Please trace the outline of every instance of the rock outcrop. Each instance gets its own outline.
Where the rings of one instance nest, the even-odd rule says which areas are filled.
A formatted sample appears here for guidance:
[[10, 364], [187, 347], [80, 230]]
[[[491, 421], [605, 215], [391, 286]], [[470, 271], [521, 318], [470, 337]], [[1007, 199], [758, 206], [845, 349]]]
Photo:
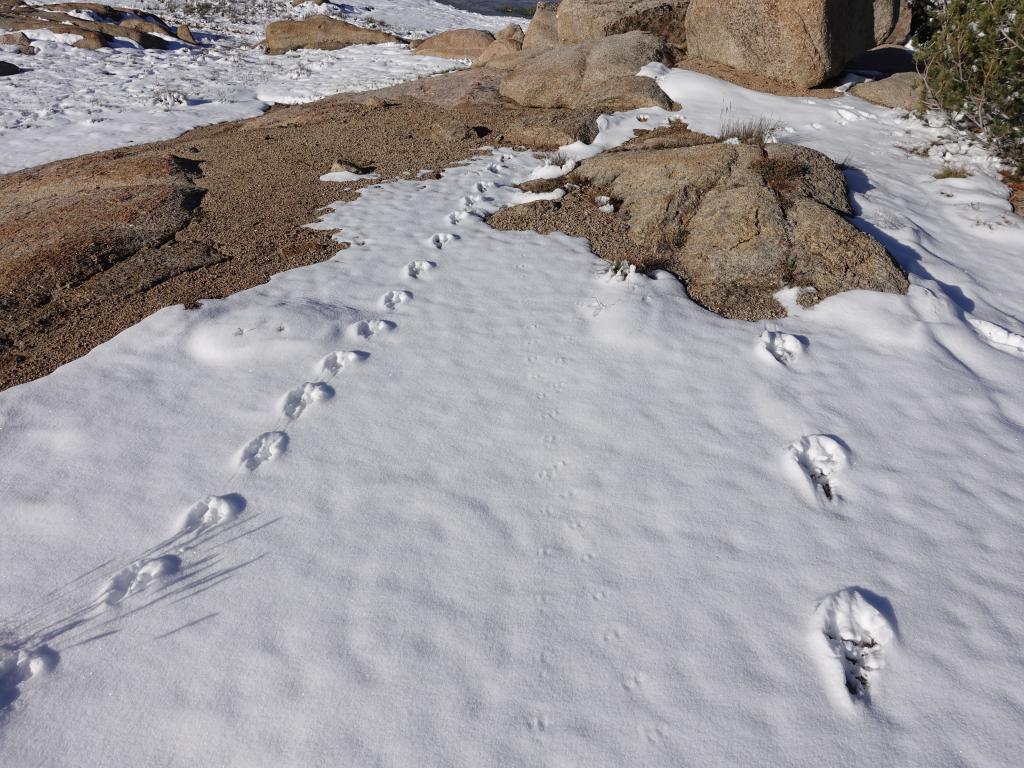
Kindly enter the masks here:
[[543, 49], [555, 47], [559, 44], [557, 14], [557, 4], [546, 2], [539, 2], [535, 8], [535, 12], [529, 23], [523, 42], [523, 49]]
[[34, 55], [38, 50], [31, 45], [31, 41], [27, 36], [20, 32], [12, 32], [14, 33], [0, 34], [0, 45], [15, 46], [18, 54], [25, 55]]
[[672, 53], [660, 38], [644, 32], [631, 32], [590, 42], [563, 46], [538, 52], [519, 62], [504, 79], [500, 88], [500, 94], [522, 106], [552, 108], [579, 107], [600, 107], [608, 111], [626, 110], [648, 106], [671, 108], [671, 101], [651, 78], [636, 76], [640, 68], [651, 61], [670, 62]]
[[454, 59], [462, 59], [477, 60], [495, 41], [495, 36], [488, 32], [475, 29], [458, 29], [447, 31], [427, 38], [418, 43], [413, 50], [415, 54]]
[[301, 20], [285, 20], [272, 22], [267, 25], [265, 33], [265, 46], [268, 54], [281, 54], [291, 50], [309, 48], [327, 50], [334, 50], [357, 44], [374, 44], [394, 42], [403, 42], [400, 38], [387, 33], [358, 26], [323, 15], [317, 15]]
[[727, 65], [739, 70], [760, 73], [799, 87], [811, 87], [839, 74], [847, 61], [885, 40], [893, 30], [900, 16], [899, 4], [903, 0], [847, 0], [841, 3], [830, 0], [768, 0], [752, 3], [747, 0], [692, 0], [686, 20], [686, 40], [689, 54]]
[[176, 27], [147, 11], [108, 6], [103, 4], [83, 2], [61, 3], [38, 6], [10, 2], [0, 6], [0, 28], [14, 32], [44, 29], [55, 33], [76, 35], [80, 38], [73, 45], [80, 48], [93, 49], [109, 46], [115, 38], [126, 38], [145, 49], [164, 49], [168, 47], [168, 38], [175, 38], [183, 44], [196, 44], [186, 27]]
[[509, 40], [522, 44], [525, 38], [525, 34], [521, 26], [517, 24], [510, 24], [497, 32], [494, 36], [496, 40]]
[[198, 164], [170, 154], [93, 162], [88, 156], [4, 176], [0, 182], [4, 202], [0, 216], [0, 238], [4, 243], [0, 265], [0, 282], [8, 296], [16, 296], [18, 305], [45, 306], [62, 292], [79, 285], [127, 257], [168, 241], [189, 223], [204, 194], [193, 182], [201, 175]]
[[886, 107], [904, 109], [910, 112], [917, 112], [923, 108], [925, 90], [923, 76], [915, 72], [903, 72], [893, 74], [879, 80], [857, 84], [850, 90], [852, 94], [878, 105]]
[[913, 15], [913, 9], [909, 0], [898, 0], [898, 12], [895, 24], [888, 36], [881, 39], [878, 44], [893, 45], [904, 45], [910, 37], [912, 29]]
[[512, 24], [496, 33], [494, 41], [474, 60], [474, 66], [482, 66], [496, 60], [504, 59], [518, 53], [522, 50], [525, 37], [523, 30], [518, 24]]
[[684, 48], [686, 39], [685, 20], [690, 0], [562, 0], [557, 9], [557, 26], [559, 42], [563, 44], [574, 44], [632, 31], [645, 31], [662, 37], [677, 48]]
[[[881, 244], [859, 231], [842, 216], [851, 214], [844, 175], [827, 157], [810, 149], [791, 145], [728, 145], [678, 127], [667, 132], [654, 132], [619, 151], [607, 152], [588, 160], [557, 184], [575, 184], [561, 201], [532, 203], [496, 213], [489, 222], [499, 229], [557, 230], [588, 238], [595, 253], [611, 261], [629, 261], [643, 268], [665, 268], [680, 277], [694, 301], [727, 318], [756, 320], [786, 315], [773, 294], [789, 286], [801, 289], [797, 300], [806, 307], [842, 291], [858, 289], [905, 293], [909, 281]], [[614, 212], [601, 211], [610, 199]]]

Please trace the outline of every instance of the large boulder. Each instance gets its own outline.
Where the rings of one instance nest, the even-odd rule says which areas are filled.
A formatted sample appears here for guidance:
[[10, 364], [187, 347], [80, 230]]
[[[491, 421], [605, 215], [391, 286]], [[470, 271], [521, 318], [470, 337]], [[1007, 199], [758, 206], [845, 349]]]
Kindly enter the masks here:
[[905, 21], [909, 24], [910, 8], [908, 0], [873, 0], [874, 45], [881, 45], [887, 42], [894, 33], [898, 25]]
[[267, 54], [280, 54], [292, 50], [306, 48], [334, 50], [357, 44], [374, 44], [394, 42], [401, 42], [400, 38], [384, 32], [356, 26], [340, 20], [321, 15], [316, 15], [303, 20], [285, 20], [272, 22], [267, 25], [265, 35]]
[[507, 40], [516, 42], [521, 45], [525, 38], [524, 32], [520, 25], [516, 24], [510, 24], [495, 33], [495, 40]]
[[671, 108], [672, 103], [651, 78], [636, 76], [641, 67], [653, 61], [670, 62], [672, 53], [661, 38], [639, 31], [607, 37], [593, 42], [564, 46], [537, 52], [520, 62], [504, 79], [500, 88], [501, 95], [523, 106], [553, 108], [602, 107], [611, 110], [625, 110], [648, 106]]
[[894, 45], [904, 45], [909, 39], [912, 31], [913, 15], [913, 8], [909, 0], [898, 0], [898, 15], [894, 26], [888, 35], [880, 40], [876, 36], [876, 40], [879, 44]]
[[557, 9], [557, 27], [560, 44], [573, 44], [636, 30], [649, 32], [661, 36], [678, 48], [684, 47], [686, 38], [685, 20], [690, 0], [562, 0]]
[[19, 54], [26, 55], [34, 55], [37, 51], [31, 44], [31, 40], [24, 34], [20, 32], [15, 32], [6, 34], [0, 34], [0, 45], [15, 46]]
[[475, 60], [483, 54], [495, 40], [495, 36], [488, 32], [475, 29], [457, 29], [447, 31], [427, 38], [419, 43], [413, 51], [415, 54], [454, 59], [464, 59]]
[[523, 49], [545, 49], [554, 47], [559, 44], [557, 12], [557, 5], [549, 2], [541, 2], [536, 5], [535, 10], [527, 29], [523, 42]]
[[903, 72], [893, 74], [880, 80], [867, 82], [855, 85], [850, 92], [855, 95], [875, 104], [885, 107], [903, 109], [909, 112], [916, 112], [922, 109], [924, 102], [925, 89], [923, 76], [916, 72]]
[[74, 32], [80, 37], [72, 45], [75, 47], [88, 50], [97, 50], [101, 48], [109, 46], [113, 39], [111, 36], [95, 31], [81, 29]]
[[906, 293], [909, 281], [881, 244], [858, 230], [843, 217], [851, 213], [844, 175], [830, 159], [812, 149], [791, 145], [736, 145], [719, 143], [679, 126], [653, 134], [622, 149], [598, 155], [555, 183], [576, 185], [559, 201], [532, 203], [497, 213], [489, 221], [499, 229], [531, 229], [542, 232], [559, 231], [589, 239], [594, 252], [612, 262], [626, 260], [643, 269], [664, 268], [679, 276], [693, 300], [724, 317], [753, 320], [784, 316], [787, 312], [774, 295], [783, 288], [799, 287], [798, 301], [806, 307], [842, 291], [858, 289]]
[[802, 88], [811, 87], [839, 74], [846, 62], [887, 38], [899, 20], [899, 0], [768, 0], [752, 3], [747, 0], [692, 0], [686, 20], [686, 40], [689, 54], [730, 66], [739, 70], [759, 73]]
[[511, 66], [512, 60], [508, 57], [513, 57], [522, 50], [522, 42], [517, 40], [506, 38], [496, 38], [474, 61], [474, 66], [481, 66], [490, 65], [502, 68], [500, 62], [505, 61], [509, 61]]

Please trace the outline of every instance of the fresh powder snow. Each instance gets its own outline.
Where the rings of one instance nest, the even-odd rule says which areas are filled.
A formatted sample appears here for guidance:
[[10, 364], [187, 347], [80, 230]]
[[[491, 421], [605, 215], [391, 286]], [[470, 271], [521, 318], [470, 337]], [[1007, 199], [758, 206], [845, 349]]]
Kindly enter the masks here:
[[[696, 73], [652, 67], [646, 69], [683, 108], [678, 114], [648, 109], [602, 117], [596, 142], [563, 148], [561, 164], [502, 147], [428, 180], [377, 183], [317, 222], [351, 245], [329, 261], [278, 275], [269, 283], [193, 310], [167, 308], [41, 380], [0, 393], [3, 531], [0, 541], [0, 762], [6, 766], [125, 765], [305, 766], [309, 765], [998, 766], [1016, 765], [1022, 748], [1024, 482], [1017, 467], [1024, 437], [1023, 222], [1012, 215], [991, 159], [945, 128], [847, 96], [827, 101], [758, 94]], [[849, 291], [804, 310], [785, 294], [791, 317], [761, 324], [725, 320], [692, 303], [675, 277], [602, 262], [578, 238], [489, 229], [486, 214], [531, 198], [513, 185], [528, 178], [556, 178], [580, 160], [675, 118], [714, 134], [726, 118], [777, 118], [777, 140], [806, 144], [845, 164], [860, 228], [881, 240], [912, 277], [908, 296]], [[949, 157], [973, 171], [965, 180], [933, 178]]]
[[[280, 274], [268, 284], [190, 311], [168, 307], [46, 378], [0, 393], [4, 535], [0, 540], [0, 615], [5, 615], [0, 750], [4, 765], [700, 765], [1013, 766], [1022, 748], [1022, 502], [1024, 327], [1019, 316], [1024, 229], [979, 155], [970, 178], [936, 180], [942, 161], [909, 150], [944, 138], [943, 130], [849, 96], [826, 101], [768, 96], [688, 72], [654, 70], [693, 128], [715, 132], [724, 116], [775, 116], [779, 140], [804, 142], [847, 164], [859, 226], [882, 240], [912, 276], [908, 296], [847, 292], [773, 323], [730, 322], [693, 304], [673, 276], [605, 264], [578, 239], [489, 229], [485, 214], [529, 198], [512, 185], [546, 166], [530, 154], [500, 149], [429, 180], [377, 183], [318, 222], [352, 245], [327, 262]], [[644, 110], [601, 118], [600, 147], [681, 116]], [[594, 152], [577, 144], [562, 150], [569, 162]]]

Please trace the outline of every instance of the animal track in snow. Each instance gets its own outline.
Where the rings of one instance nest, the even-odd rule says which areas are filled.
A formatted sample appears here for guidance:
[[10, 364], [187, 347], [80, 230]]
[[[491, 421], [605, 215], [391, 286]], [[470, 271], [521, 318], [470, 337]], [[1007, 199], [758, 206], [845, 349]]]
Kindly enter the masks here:
[[185, 516], [180, 528], [180, 534], [194, 533], [199, 534], [218, 525], [232, 521], [236, 518], [244, 508], [246, 502], [240, 496], [230, 495], [226, 496], [209, 496], [193, 504]]
[[346, 367], [352, 364], [364, 361], [369, 357], [369, 353], [358, 351], [337, 351], [329, 354], [321, 361], [320, 366], [321, 372], [334, 377]]
[[467, 213], [463, 211], [452, 211], [447, 215], [447, 220], [450, 225], [455, 226], [465, 219]]
[[382, 296], [381, 303], [384, 308], [390, 311], [394, 311], [399, 306], [413, 299], [413, 295], [410, 291], [400, 290], [393, 290], [386, 293]]
[[971, 317], [967, 319], [981, 336], [985, 342], [994, 348], [1004, 352], [1024, 356], [1024, 336], [1016, 333], [990, 322]]
[[346, 332], [350, 335], [364, 339], [369, 339], [378, 334], [386, 333], [392, 331], [397, 328], [397, 324], [386, 320], [376, 319], [367, 321], [360, 321], [349, 326]]
[[791, 365], [804, 351], [806, 342], [799, 337], [779, 331], [764, 330], [760, 337], [761, 347], [778, 362], [784, 366]]
[[313, 403], [327, 400], [333, 397], [335, 393], [333, 388], [323, 382], [307, 382], [287, 393], [282, 404], [282, 412], [285, 417], [292, 420], [299, 418], [308, 406]]
[[446, 244], [456, 238], [456, 236], [448, 233], [436, 233], [429, 239], [432, 246], [439, 250], [444, 248]]
[[841, 590], [827, 597], [818, 607], [816, 613], [816, 622], [825, 638], [832, 656], [838, 661], [843, 673], [846, 689], [854, 699], [868, 700], [870, 682], [876, 672], [884, 667], [884, 649], [894, 637], [894, 630], [884, 615], [856, 588]]
[[243, 448], [240, 461], [240, 465], [248, 470], [253, 471], [265, 462], [272, 461], [276, 459], [286, 451], [289, 439], [286, 433], [278, 431], [262, 433]]
[[38, 675], [52, 671], [58, 665], [60, 658], [59, 654], [47, 645], [41, 645], [32, 649], [22, 649], [0, 645], [0, 713], [19, 697], [21, 686]]
[[413, 279], [419, 279], [424, 273], [438, 267], [435, 262], [423, 260], [417, 260], [408, 264], [405, 269], [405, 275]]
[[116, 605], [129, 596], [145, 589], [155, 583], [172, 577], [180, 571], [182, 561], [179, 556], [167, 554], [151, 559], [136, 561], [109, 579], [100, 596], [101, 601], [107, 605]]
[[536, 473], [535, 475], [538, 480], [547, 481], [551, 481], [566, 464], [566, 460], [560, 460], [545, 467]]
[[834, 475], [849, 465], [849, 451], [844, 445], [831, 436], [819, 434], [806, 436], [788, 446], [788, 451], [799, 467], [824, 494], [827, 500], [832, 500], [839, 497], [834, 488]]

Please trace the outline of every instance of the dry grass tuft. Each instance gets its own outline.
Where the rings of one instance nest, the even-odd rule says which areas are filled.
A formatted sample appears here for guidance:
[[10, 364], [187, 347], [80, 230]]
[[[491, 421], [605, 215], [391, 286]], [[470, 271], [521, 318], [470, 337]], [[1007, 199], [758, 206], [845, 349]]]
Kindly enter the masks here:
[[720, 137], [722, 141], [737, 139], [740, 143], [760, 146], [764, 146], [782, 126], [779, 121], [764, 117], [759, 118], [737, 119], [727, 119], [723, 121]]
[[786, 158], [773, 158], [767, 157], [753, 162], [750, 167], [760, 175], [768, 186], [784, 201], [791, 199], [795, 193], [799, 191], [802, 179], [806, 176], [809, 170], [805, 164], [798, 161]]
[[972, 174], [965, 169], [959, 166], [946, 165], [934, 174], [934, 178], [938, 179], [961, 178], [966, 178]]

